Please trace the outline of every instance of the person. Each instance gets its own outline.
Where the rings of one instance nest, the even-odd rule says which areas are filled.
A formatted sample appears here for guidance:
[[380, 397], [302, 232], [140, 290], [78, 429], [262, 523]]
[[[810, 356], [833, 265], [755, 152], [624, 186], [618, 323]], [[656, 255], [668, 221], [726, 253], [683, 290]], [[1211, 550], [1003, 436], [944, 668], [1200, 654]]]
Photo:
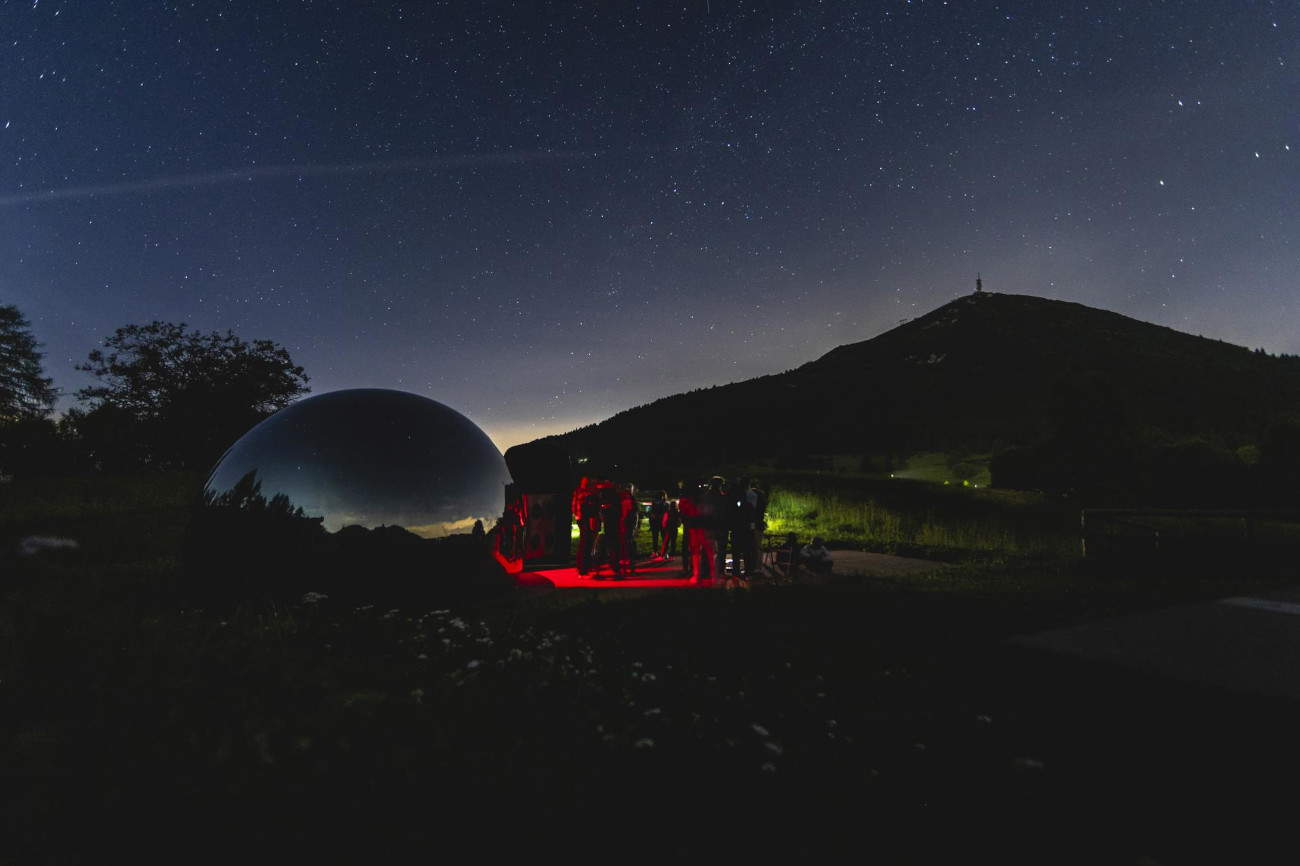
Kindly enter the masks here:
[[811, 542], [800, 551], [800, 564], [817, 573], [824, 574], [828, 573], [832, 570], [833, 564], [830, 552], [825, 546], [824, 540], [819, 537], [814, 537]]
[[574, 491], [571, 502], [571, 512], [579, 528], [579, 541], [576, 559], [577, 571], [580, 576], [585, 575], [591, 570], [596, 541], [600, 526], [599, 502], [590, 478], [585, 476], [580, 479], [578, 488]]
[[747, 479], [737, 485], [737, 492], [728, 502], [734, 502], [732, 526], [732, 573], [734, 577], [744, 580], [748, 579], [757, 568], [757, 553], [754, 532], [756, 505], [749, 489], [749, 483]]
[[649, 523], [651, 551], [656, 557], [663, 558], [660, 554], [661, 542], [661, 536], [663, 532], [664, 516], [668, 509], [668, 502], [666, 496], [666, 491], [661, 490], [657, 492], [649, 508]]
[[702, 491], [694, 500], [694, 514], [686, 522], [691, 553], [691, 582], [695, 583], [720, 577], [719, 561], [717, 541], [720, 532], [725, 533], [727, 527], [723, 521], [723, 507], [725, 503], [721, 487], [721, 478], [715, 477], [699, 484], [698, 489]]
[[662, 541], [659, 553], [661, 559], [667, 559], [676, 555], [678, 530], [681, 518], [677, 502], [669, 499], [662, 518]]
[[635, 536], [640, 520], [640, 508], [634, 494], [635, 490], [631, 484], [619, 484], [618, 495], [620, 514], [620, 525], [617, 566], [615, 570], [615, 578], [621, 578], [631, 575], [634, 569], [635, 551]]
[[[694, 584], [713, 579], [715, 563], [716, 504], [707, 491], [692, 497], [684, 496], [679, 505], [687, 532], [687, 544], [690, 556], [689, 582]], [[704, 489], [705, 485], [701, 484], [699, 488]]]
[[596, 498], [598, 502], [600, 534], [597, 547], [598, 551], [593, 572], [593, 579], [602, 579], [601, 570], [605, 565], [609, 565], [611, 570], [617, 574], [622, 520], [618, 492], [610, 481], [600, 481], [596, 488]]
[[701, 508], [708, 513], [710, 533], [714, 555], [714, 563], [713, 576], [724, 577], [726, 573], [726, 561], [728, 546], [728, 537], [732, 528], [734, 507], [727, 491], [725, 479], [719, 476], [714, 476], [709, 480], [707, 491], [701, 499]]
[[767, 529], [766, 516], [766, 509], [768, 505], [768, 493], [760, 488], [758, 479], [751, 478], [746, 498], [753, 508], [752, 519], [753, 523], [751, 536], [749, 542], [754, 564], [750, 566], [751, 570], [757, 570], [760, 554], [762, 548], [764, 535]]
[[687, 482], [681, 481], [678, 485], [678, 506], [682, 532], [681, 552], [682, 560], [681, 572], [683, 576], [688, 577], [692, 574], [692, 554], [690, 546], [689, 523], [688, 517], [695, 514], [698, 497], [698, 488], [693, 490], [689, 487]]

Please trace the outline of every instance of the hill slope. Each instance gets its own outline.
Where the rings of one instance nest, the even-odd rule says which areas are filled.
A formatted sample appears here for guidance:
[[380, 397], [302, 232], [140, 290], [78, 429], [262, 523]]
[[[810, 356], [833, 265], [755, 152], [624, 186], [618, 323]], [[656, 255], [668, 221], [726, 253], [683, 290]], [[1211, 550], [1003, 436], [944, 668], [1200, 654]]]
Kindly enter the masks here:
[[768, 458], [797, 461], [808, 454], [905, 452], [917, 450], [986, 451], [1068, 435], [1096, 437], [1121, 429], [1150, 438], [1209, 437], [1231, 447], [1256, 440], [1270, 420], [1300, 412], [1300, 358], [1275, 357], [1078, 304], [1019, 295], [983, 293], [964, 296], [874, 338], [836, 348], [819, 359], [783, 373], [672, 396], [618, 414], [601, 423], [519, 447], [517, 458], [532, 448], [559, 448], [589, 461], [592, 470], [641, 478]]

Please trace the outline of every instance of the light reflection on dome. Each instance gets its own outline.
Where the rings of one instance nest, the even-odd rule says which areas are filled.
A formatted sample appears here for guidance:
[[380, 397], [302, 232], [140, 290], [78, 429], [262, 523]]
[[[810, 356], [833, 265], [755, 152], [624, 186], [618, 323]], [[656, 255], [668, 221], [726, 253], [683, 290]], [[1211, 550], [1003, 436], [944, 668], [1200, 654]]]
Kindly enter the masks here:
[[287, 599], [306, 591], [325, 591], [372, 599], [401, 595], [476, 591], [496, 588], [502, 574], [475, 522], [490, 530], [502, 514], [510, 476], [500, 451], [474, 423], [449, 407], [418, 395], [389, 390], [359, 389], [327, 393], [295, 403], [260, 423], [231, 446], [210, 474], [191, 526], [188, 557], [196, 593], [236, 600], [265, 595]]
[[324, 530], [332, 533], [352, 524], [369, 529], [393, 525], [426, 539], [471, 531], [477, 519], [490, 527], [503, 510], [505, 485], [510, 479], [504, 460], [490, 439], [469, 419], [438, 402], [406, 392], [376, 389], [358, 389], [328, 393], [300, 401], [268, 418], [244, 435], [227, 451], [209, 477], [205, 491], [216, 496], [230, 490], [249, 472], [255, 472], [265, 498], [282, 495], [309, 517], [321, 517]]

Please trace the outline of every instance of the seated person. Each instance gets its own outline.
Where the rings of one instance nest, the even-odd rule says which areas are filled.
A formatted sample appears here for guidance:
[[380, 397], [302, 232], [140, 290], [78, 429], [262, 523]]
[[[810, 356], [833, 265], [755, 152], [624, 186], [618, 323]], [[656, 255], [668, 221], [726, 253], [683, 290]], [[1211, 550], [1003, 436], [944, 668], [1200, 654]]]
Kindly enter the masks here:
[[804, 546], [800, 552], [800, 564], [817, 573], [828, 573], [832, 570], [833, 564], [830, 552], [825, 546], [824, 540], [816, 536], [808, 545]]

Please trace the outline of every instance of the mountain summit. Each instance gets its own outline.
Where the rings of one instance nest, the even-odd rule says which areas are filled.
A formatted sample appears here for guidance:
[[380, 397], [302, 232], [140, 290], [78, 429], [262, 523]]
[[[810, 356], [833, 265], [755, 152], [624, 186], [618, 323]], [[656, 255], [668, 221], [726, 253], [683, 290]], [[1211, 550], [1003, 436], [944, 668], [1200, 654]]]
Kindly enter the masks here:
[[783, 373], [671, 396], [617, 414], [606, 421], [528, 445], [559, 446], [599, 471], [646, 477], [764, 459], [797, 461], [810, 454], [874, 454], [929, 450], [987, 452], [1064, 437], [1104, 437], [1118, 430], [1163, 442], [1198, 436], [1232, 447], [1256, 441], [1269, 421], [1300, 412], [1300, 358], [1272, 356], [1075, 303], [1019, 295], [978, 292], [957, 299], [874, 338], [841, 346], [802, 366]]

